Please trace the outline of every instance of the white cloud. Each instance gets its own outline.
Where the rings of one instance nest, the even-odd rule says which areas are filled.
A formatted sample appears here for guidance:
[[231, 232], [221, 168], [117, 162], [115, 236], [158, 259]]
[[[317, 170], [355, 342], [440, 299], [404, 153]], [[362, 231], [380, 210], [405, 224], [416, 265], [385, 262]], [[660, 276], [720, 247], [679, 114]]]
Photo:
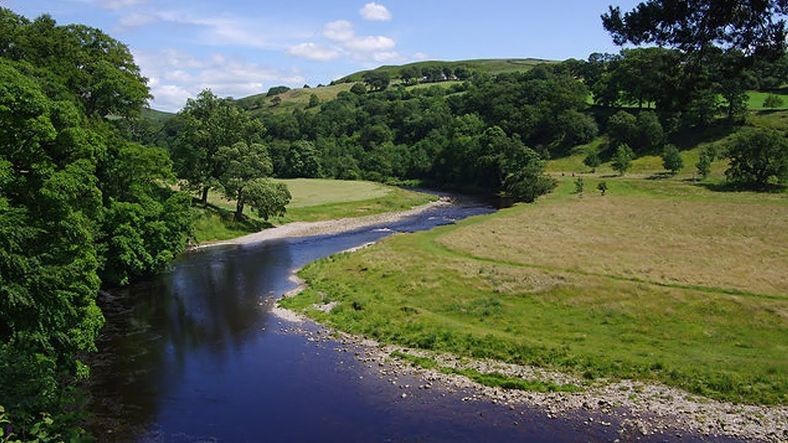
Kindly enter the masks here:
[[136, 51], [134, 55], [143, 72], [150, 80], [149, 85], [154, 98], [151, 104], [154, 108], [169, 111], [177, 111], [183, 106], [188, 98], [196, 96], [202, 89], [211, 88], [218, 96], [232, 96], [238, 98], [264, 92], [271, 86], [278, 84], [299, 85], [305, 82], [304, 77], [296, 73], [287, 73], [265, 66], [221, 54], [215, 54], [205, 58], [197, 58], [177, 50], [163, 50], [152, 53]]
[[337, 50], [330, 48], [321, 46], [310, 42], [303, 43], [293, 46], [288, 49], [289, 54], [313, 60], [322, 61], [329, 61], [334, 60], [341, 56], [341, 53]]
[[353, 24], [345, 20], [338, 20], [326, 24], [323, 29], [323, 36], [331, 42], [328, 47], [311, 42], [302, 43], [289, 48], [287, 52], [292, 55], [319, 61], [329, 61], [344, 56], [357, 60], [391, 61], [400, 59], [399, 54], [393, 51], [396, 46], [396, 40], [386, 36], [362, 36], [356, 35]]
[[97, 0], [94, 2], [101, 7], [107, 9], [113, 9], [113, 10], [125, 8], [142, 4], [147, 2], [149, 0]]
[[340, 42], [347, 41], [355, 37], [355, 32], [351, 23], [344, 20], [337, 20], [329, 23], [325, 25], [323, 35], [330, 40]]
[[392, 16], [390, 12], [384, 5], [375, 2], [371, 2], [364, 5], [359, 12], [364, 19], [370, 21], [388, 21], [392, 19]]
[[392, 49], [396, 46], [396, 42], [392, 38], [381, 36], [365, 36], [363, 37], [355, 37], [345, 42], [344, 44], [346, 48], [357, 51], [366, 52], [383, 51]]

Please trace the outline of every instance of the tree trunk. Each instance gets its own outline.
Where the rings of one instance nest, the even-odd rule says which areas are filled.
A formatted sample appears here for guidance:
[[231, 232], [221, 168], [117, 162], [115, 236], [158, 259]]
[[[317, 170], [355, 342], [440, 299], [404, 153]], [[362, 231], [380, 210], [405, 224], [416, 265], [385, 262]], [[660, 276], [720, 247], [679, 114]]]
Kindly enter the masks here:
[[206, 187], [203, 187], [202, 192], [201, 198], [201, 202], [203, 206], [207, 206], [207, 202], [209, 189], [206, 185]]
[[235, 218], [235, 221], [242, 221], [244, 216], [243, 214], [244, 208], [243, 191], [239, 189], [238, 193], [236, 210], [234, 218]]

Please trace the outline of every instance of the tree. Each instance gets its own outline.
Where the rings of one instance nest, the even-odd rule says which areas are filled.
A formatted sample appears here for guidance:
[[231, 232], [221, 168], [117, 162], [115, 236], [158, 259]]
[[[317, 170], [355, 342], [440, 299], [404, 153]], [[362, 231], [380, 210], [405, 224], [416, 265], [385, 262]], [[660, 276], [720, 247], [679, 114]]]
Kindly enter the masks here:
[[677, 148], [673, 145], [666, 145], [663, 150], [662, 157], [663, 167], [671, 173], [671, 175], [676, 175], [683, 167], [683, 161]]
[[726, 153], [729, 163], [729, 167], [725, 173], [728, 181], [733, 184], [758, 189], [765, 189], [769, 184], [774, 182], [783, 183], [788, 179], [788, 138], [782, 133], [776, 130], [747, 128], [742, 130], [735, 135]]
[[245, 191], [249, 183], [256, 179], [268, 177], [272, 174], [273, 170], [272, 162], [266, 147], [260, 144], [248, 144], [244, 142], [239, 142], [229, 147], [221, 147], [216, 154], [216, 160], [220, 166], [221, 172], [219, 179], [224, 196], [229, 200], [236, 200], [235, 220], [239, 221], [243, 219], [243, 213], [246, 201]]
[[312, 108], [316, 107], [320, 105], [320, 101], [319, 97], [315, 94], [314, 93], [310, 95], [309, 103], [308, 104], [308, 108]]
[[362, 95], [366, 94], [367, 90], [363, 83], [356, 83], [351, 87], [350, 92], [357, 95]]
[[250, 144], [259, 140], [264, 132], [264, 128], [260, 122], [251, 118], [247, 112], [243, 111], [231, 100], [219, 98], [209, 90], [204, 90], [194, 99], [189, 99], [185, 107], [178, 115], [183, 121], [183, 125], [174, 144], [172, 152], [175, 170], [179, 178], [186, 181], [187, 189], [200, 191], [202, 204], [207, 205], [208, 190], [217, 186], [221, 172], [220, 164], [215, 157], [220, 147], [232, 146], [240, 142]]
[[658, 117], [654, 112], [647, 111], [639, 113], [636, 122], [636, 136], [633, 145], [638, 152], [646, 152], [650, 153], [659, 151], [663, 144], [665, 138], [664, 131]]
[[616, 146], [620, 144], [628, 144], [636, 141], [638, 134], [637, 118], [633, 115], [625, 111], [618, 111], [609, 118], [607, 124], [607, 131], [612, 145]]
[[601, 165], [601, 160], [598, 152], [595, 148], [587, 154], [584, 160], [584, 164], [590, 168], [592, 173], [596, 172], [596, 168]]
[[634, 157], [634, 153], [631, 149], [627, 144], [621, 144], [617, 149], [615, 154], [612, 159], [611, 165], [615, 171], [619, 172], [619, 174], [623, 176], [630, 167], [632, 161]]
[[782, 55], [785, 51], [786, 31], [784, 15], [788, 14], [788, 1], [780, 0], [746, 1], [696, 0], [647, 0], [640, 3], [632, 10], [623, 14], [619, 7], [610, 7], [608, 12], [602, 16], [603, 25], [618, 46], [630, 43], [637, 45], [647, 43], [675, 47], [689, 53], [700, 51], [713, 45], [719, 45], [740, 50], [746, 54]]
[[557, 133], [561, 134], [561, 141], [564, 146], [570, 147], [588, 143], [594, 139], [598, 133], [598, 128], [596, 123], [593, 118], [576, 110], [571, 109], [560, 114], [556, 120], [558, 126]]
[[268, 91], [266, 95], [266, 97], [270, 97], [282, 94], [290, 90], [290, 88], [286, 86], [274, 86], [276, 87], [271, 87]]
[[699, 159], [696, 165], [696, 169], [698, 177], [702, 179], [706, 179], [710, 173], [712, 164], [715, 159], [716, 153], [711, 149], [707, 148], [702, 150], [699, 156]]
[[765, 108], [779, 108], [783, 107], [784, 103], [783, 99], [779, 96], [774, 94], [769, 94], [764, 101], [763, 106]]
[[286, 185], [282, 183], [275, 182], [269, 179], [262, 179], [251, 180], [247, 186], [245, 193], [249, 205], [255, 210], [257, 215], [267, 221], [270, 217], [283, 216], [286, 212], [286, 207], [289, 203], [291, 199], [291, 195]]
[[574, 185], [575, 183], [575, 193], [578, 194], [582, 194], [584, 191], [584, 181], [582, 177], [580, 177], [575, 180]]
[[541, 158], [538, 153], [528, 148], [524, 148], [518, 152], [515, 159], [505, 168], [510, 170], [504, 181], [504, 188], [508, 194], [517, 200], [529, 203], [533, 202], [540, 196], [552, 191], [557, 185], [557, 181], [551, 177], [544, 174], [544, 169], [545, 163]]
[[370, 71], [364, 74], [363, 81], [374, 91], [382, 91], [386, 89], [389, 85], [391, 80], [390, 75], [387, 71], [379, 71]]
[[400, 73], [400, 77], [404, 84], [408, 85], [420, 83], [419, 82], [422, 76], [421, 69], [417, 66], [406, 66], [401, 69]]

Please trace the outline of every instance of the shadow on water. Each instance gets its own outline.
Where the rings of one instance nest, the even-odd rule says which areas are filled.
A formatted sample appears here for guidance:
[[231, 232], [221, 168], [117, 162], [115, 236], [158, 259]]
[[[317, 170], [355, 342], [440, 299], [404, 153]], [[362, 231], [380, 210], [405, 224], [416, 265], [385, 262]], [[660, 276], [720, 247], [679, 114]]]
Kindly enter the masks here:
[[264, 441], [497, 440], [541, 440], [545, 441], [612, 440], [611, 429], [591, 431], [577, 422], [550, 420], [538, 411], [522, 412], [480, 402], [461, 402], [461, 393], [418, 392], [404, 401], [398, 387], [346, 354], [335, 351], [336, 343], [314, 343], [292, 332], [269, 312], [274, 300], [295, 285], [289, 279], [292, 270], [327, 255], [385, 237], [394, 232], [414, 232], [494, 210], [486, 202], [462, 201], [397, 222], [337, 235], [270, 241], [253, 245], [202, 250], [185, 254], [174, 264], [171, 272], [157, 279], [103, 295], [100, 300], [108, 321], [99, 342], [99, 352], [92, 360], [90, 431], [102, 441]]

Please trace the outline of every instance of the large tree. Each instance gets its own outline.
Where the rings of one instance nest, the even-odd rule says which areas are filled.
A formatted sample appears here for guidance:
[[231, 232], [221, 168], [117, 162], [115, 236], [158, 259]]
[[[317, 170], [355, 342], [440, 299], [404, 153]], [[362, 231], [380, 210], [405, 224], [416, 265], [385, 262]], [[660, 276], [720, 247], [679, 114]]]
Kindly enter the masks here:
[[712, 46], [737, 49], [748, 55], [778, 56], [785, 52], [786, 38], [786, 23], [785, 16], [788, 12], [788, 0], [648, 0], [638, 4], [633, 10], [622, 14], [621, 8], [611, 6], [608, 12], [602, 16], [603, 25], [611, 34], [615, 43], [619, 45], [630, 43], [637, 45], [646, 44], [675, 47], [688, 53], [700, 51]]
[[183, 119], [183, 124], [172, 153], [176, 172], [179, 178], [184, 180], [190, 190], [199, 191], [202, 204], [207, 204], [208, 193], [211, 188], [218, 187], [222, 169], [221, 162], [217, 161], [216, 154], [221, 147], [230, 147], [240, 142], [251, 144], [259, 141], [265, 131], [263, 125], [237, 106], [232, 100], [219, 98], [211, 90], [204, 90], [194, 99], [189, 99], [185, 107], [179, 114]]
[[273, 171], [272, 161], [266, 147], [260, 144], [248, 144], [244, 142], [239, 142], [231, 146], [222, 147], [217, 151], [216, 160], [220, 169], [219, 182], [226, 198], [236, 201], [235, 219], [240, 221], [243, 217], [243, 213], [246, 201], [245, 191], [248, 184], [256, 179], [269, 177]]

